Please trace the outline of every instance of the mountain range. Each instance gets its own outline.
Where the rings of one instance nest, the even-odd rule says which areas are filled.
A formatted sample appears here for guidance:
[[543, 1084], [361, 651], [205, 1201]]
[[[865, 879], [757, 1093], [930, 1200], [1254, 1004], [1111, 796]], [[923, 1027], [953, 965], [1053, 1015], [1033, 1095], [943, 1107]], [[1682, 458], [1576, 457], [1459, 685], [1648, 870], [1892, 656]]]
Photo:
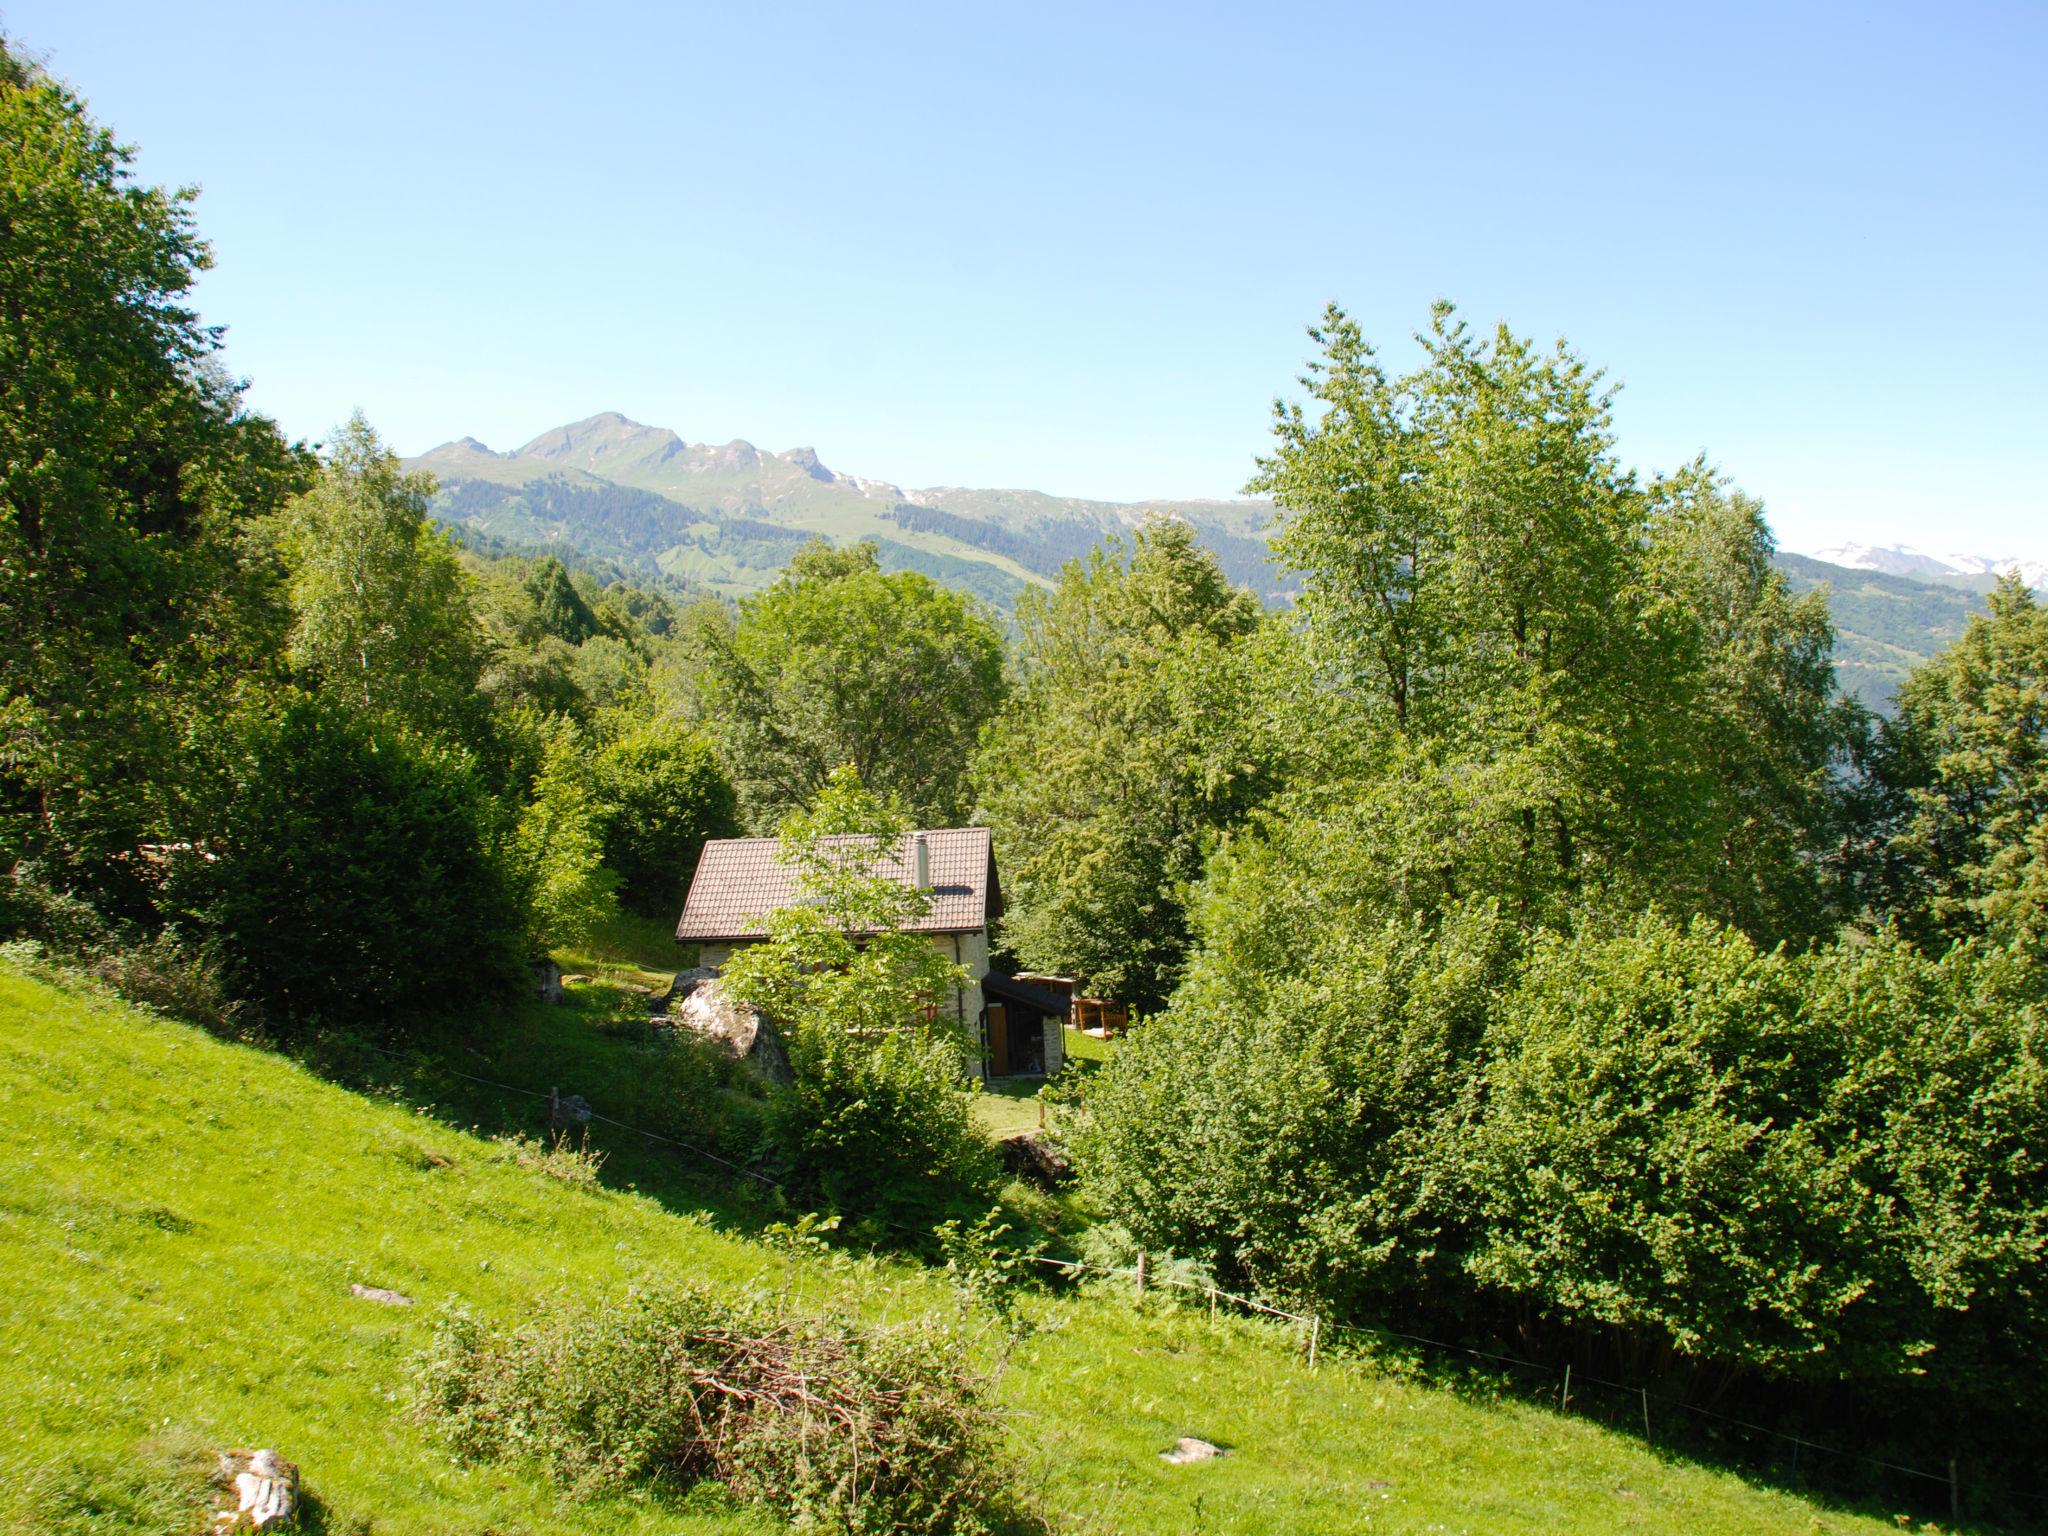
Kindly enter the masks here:
[[1869, 571], [1987, 592], [2000, 574], [2016, 570], [2031, 588], [2048, 591], [2048, 561], [2015, 557], [1988, 557], [1964, 554], [1933, 554], [1904, 545], [1876, 546], [1850, 542], [1809, 552], [1812, 559], [1849, 569]]
[[1272, 601], [1284, 593], [1280, 571], [1270, 563], [1263, 533], [1273, 505], [1259, 500], [1161, 500], [1127, 504], [1056, 497], [1036, 491], [903, 486], [831, 470], [810, 447], [770, 453], [744, 441], [699, 445], [612, 412], [553, 429], [510, 452], [497, 452], [471, 437], [446, 443], [406, 463], [439, 477], [437, 514], [444, 523], [516, 548], [561, 546], [732, 597], [761, 589], [805, 540], [820, 534], [836, 542], [873, 538], [886, 569], [916, 569], [1008, 610], [1027, 586], [1049, 584], [1066, 561], [1160, 513], [1184, 518], [1218, 556], [1233, 579]]
[[[1157, 500], [1123, 503], [1056, 497], [1039, 491], [909, 487], [832, 470], [807, 446], [771, 453], [742, 440], [692, 444], [674, 432], [608, 412], [550, 430], [512, 451], [497, 451], [468, 436], [405, 461], [438, 476], [436, 516], [481, 548], [515, 552], [553, 551], [587, 563], [602, 562], [691, 589], [735, 597], [765, 588], [805, 540], [821, 535], [835, 542], [874, 539], [885, 569], [916, 569], [1008, 612], [1027, 587], [1050, 584], [1063, 564], [1158, 513], [1183, 518], [1217, 555], [1229, 577], [1271, 603], [1287, 602], [1291, 582], [1269, 555], [1264, 532], [1275, 508], [1265, 500]], [[1883, 709], [1907, 671], [1958, 636], [2000, 570], [2016, 566], [2031, 585], [2048, 589], [2048, 564], [1848, 543], [1809, 554], [1781, 553], [1777, 564], [1798, 591], [1825, 584], [1838, 633], [1836, 661], [1842, 688]]]

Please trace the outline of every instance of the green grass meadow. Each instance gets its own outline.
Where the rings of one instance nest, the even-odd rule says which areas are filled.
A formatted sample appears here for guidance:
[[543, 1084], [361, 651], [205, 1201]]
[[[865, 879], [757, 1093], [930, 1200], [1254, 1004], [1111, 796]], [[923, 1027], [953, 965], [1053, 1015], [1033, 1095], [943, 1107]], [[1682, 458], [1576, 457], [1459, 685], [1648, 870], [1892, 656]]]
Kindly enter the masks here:
[[[894, 1317], [965, 1305], [940, 1275], [887, 1261], [792, 1253], [759, 1237], [758, 1222], [707, 1196], [694, 1210], [681, 1176], [650, 1193], [660, 1150], [607, 1164], [601, 1183], [555, 1176], [533, 1155], [394, 1097], [342, 1088], [291, 1059], [0, 968], [0, 1240], [9, 1259], [0, 1292], [0, 1532], [157, 1532], [203, 1529], [200, 1476], [215, 1447], [270, 1445], [301, 1466], [310, 1496], [306, 1528], [371, 1536], [759, 1532], [782, 1527], [705, 1490], [575, 1501], [524, 1464], [457, 1465], [411, 1411], [410, 1368], [445, 1306], [512, 1322], [543, 1292], [600, 1301], [657, 1280], [769, 1289], [793, 1309]], [[1108, 1287], [1029, 1301], [1037, 1331], [1017, 1347], [1000, 1377], [1020, 1477], [1060, 1529], [1086, 1533], [1337, 1533], [1878, 1532], [1894, 1522], [1836, 1510], [1647, 1448], [1637, 1439], [1539, 1407], [1415, 1382], [1361, 1360], [1327, 1359], [1311, 1373], [1284, 1330], [1192, 1309], [1143, 1309]], [[550, 1029], [594, 1036], [560, 1058], [587, 1061], [611, 1047], [589, 1015], [575, 1007], [511, 1015], [530, 1047]], [[1226, 1446], [1223, 1459], [1180, 1468], [1158, 1454], [1186, 1433]], [[395, 1309], [352, 1297], [351, 1283], [402, 1290], [419, 1304]]]

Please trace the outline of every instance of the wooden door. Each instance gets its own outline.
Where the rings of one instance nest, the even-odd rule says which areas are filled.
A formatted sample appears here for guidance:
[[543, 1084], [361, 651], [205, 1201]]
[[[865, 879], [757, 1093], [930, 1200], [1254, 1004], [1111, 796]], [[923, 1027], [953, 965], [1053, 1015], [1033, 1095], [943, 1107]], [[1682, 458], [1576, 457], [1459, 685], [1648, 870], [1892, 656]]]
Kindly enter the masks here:
[[1007, 1012], [1005, 1005], [989, 1004], [986, 1011], [991, 1074], [995, 1076], [1010, 1076], [1009, 1046]]

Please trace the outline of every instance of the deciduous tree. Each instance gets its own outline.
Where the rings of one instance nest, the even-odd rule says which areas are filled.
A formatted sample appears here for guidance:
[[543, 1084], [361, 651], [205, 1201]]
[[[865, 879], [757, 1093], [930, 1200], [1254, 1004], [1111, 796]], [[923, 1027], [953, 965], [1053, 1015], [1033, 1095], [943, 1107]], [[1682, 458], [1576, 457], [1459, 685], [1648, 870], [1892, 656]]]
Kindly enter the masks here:
[[738, 622], [728, 634], [707, 627], [706, 715], [717, 731], [749, 825], [760, 828], [811, 802], [835, 767], [849, 762], [873, 791], [899, 800], [922, 825], [957, 824], [971, 806], [970, 761], [979, 730], [999, 706], [1004, 692], [1002, 640], [993, 622], [977, 604], [915, 572], [882, 573], [870, 543], [837, 550], [818, 542], [800, 553], [774, 587], [742, 603]]

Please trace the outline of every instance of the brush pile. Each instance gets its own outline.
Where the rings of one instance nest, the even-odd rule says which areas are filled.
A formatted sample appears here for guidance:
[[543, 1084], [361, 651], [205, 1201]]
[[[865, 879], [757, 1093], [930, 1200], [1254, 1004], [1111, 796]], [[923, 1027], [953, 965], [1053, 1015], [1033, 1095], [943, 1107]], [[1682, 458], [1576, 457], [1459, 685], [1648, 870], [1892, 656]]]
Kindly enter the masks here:
[[423, 1408], [465, 1458], [534, 1457], [581, 1491], [625, 1483], [689, 1484], [714, 1479], [740, 1498], [772, 1508], [803, 1531], [971, 1533], [1024, 1527], [1000, 1453], [1000, 1421], [983, 1403], [987, 1383], [963, 1366], [970, 1350], [956, 1329], [932, 1321], [872, 1329], [775, 1317], [764, 1301], [692, 1288], [631, 1296], [624, 1305], [578, 1311], [549, 1304], [517, 1331], [494, 1332], [459, 1314], [446, 1320], [420, 1372]]

